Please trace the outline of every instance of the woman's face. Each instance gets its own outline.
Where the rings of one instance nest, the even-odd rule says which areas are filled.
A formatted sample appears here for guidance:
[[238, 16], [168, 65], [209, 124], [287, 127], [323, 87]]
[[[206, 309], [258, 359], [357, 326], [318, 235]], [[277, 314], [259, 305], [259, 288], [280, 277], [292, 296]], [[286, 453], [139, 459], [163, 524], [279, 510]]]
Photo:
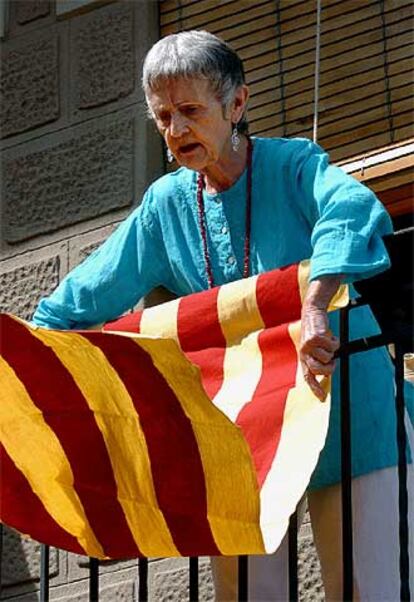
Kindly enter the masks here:
[[202, 79], [179, 79], [167, 81], [165, 85], [147, 95], [148, 104], [158, 129], [164, 138], [167, 145], [175, 157], [178, 163], [196, 171], [201, 171], [217, 162], [231, 151], [231, 138], [232, 122], [238, 122], [243, 112], [247, 98], [247, 88], [242, 86], [226, 116], [224, 113], [222, 105], [212, 90], [209, 81]]

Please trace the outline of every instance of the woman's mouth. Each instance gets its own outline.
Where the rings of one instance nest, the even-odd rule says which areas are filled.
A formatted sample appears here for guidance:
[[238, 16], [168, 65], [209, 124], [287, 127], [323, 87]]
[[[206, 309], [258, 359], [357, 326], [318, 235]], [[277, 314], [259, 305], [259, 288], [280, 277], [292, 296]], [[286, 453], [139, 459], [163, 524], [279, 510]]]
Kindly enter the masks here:
[[188, 144], [180, 146], [178, 150], [180, 154], [189, 154], [196, 150], [200, 145], [199, 144], [199, 143], [192, 143]]

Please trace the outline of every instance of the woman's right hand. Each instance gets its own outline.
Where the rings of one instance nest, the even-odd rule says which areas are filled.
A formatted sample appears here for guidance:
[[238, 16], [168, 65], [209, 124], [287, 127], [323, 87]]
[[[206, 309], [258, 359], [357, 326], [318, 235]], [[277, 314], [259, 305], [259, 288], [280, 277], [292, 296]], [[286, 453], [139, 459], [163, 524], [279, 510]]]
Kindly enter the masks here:
[[316, 376], [329, 376], [333, 373], [335, 366], [334, 353], [339, 347], [339, 340], [330, 332], [327, 311], [330, 301], [337, 291], [341, 282], [341, 276], [332, 276], [319, 279], [310, 283], [302, 308], [301, 323], [301, 333], [300, 360], [305, 380], [318, 398], [324, 401], [326, 393]]
[[339, 340], [331, 333], [328, 322], [327, 311], [311, 305], [306, 305], [302, 311], [301, 335], [300, 358], [304, 379], [317, 397], [323, 401], [327, 394], [316, 377], [321, 375], [329, 376], [333, 373], [335, 366], [334, 353], [339, 347]]

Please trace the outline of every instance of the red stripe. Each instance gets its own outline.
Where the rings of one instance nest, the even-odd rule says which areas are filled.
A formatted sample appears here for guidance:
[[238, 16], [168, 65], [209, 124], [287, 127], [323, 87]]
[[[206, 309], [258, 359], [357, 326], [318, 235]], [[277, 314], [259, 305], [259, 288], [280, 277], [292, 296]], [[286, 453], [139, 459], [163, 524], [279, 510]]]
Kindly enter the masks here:
[[295, 383], [296, 378], [297, 356], [295, 347], [289, 334], [287, 325], [282, 325], [260, 332], [258, 340], [263, 362], [262, 374], [251, 402], [245, 405], [237, 417], [236, 424], [240, 426], [252, 453], [253, 459], [258, 477], [259, 487], [263, 485], [277, 451], [280, 439], [287, 396], [290, 389]]
[[196, 439], [190, 421], [183, 411], [180, 403], [164, 378], [153, 365], [151, 357], [132, 340], [123, 337], [120, 345], [120, 337], [113, 335], [94, 332], [82, 334], [95, 345], [101, 349], [124, 383], [134, 403], [147, 442], [157, 500], [173, 537], [175, 545], [182, 555], [216, 555], [220, 553], [215, 543], [207, 518], [207, 497], [202, 464]]
[[220, 287], [216, 288], [191, 295], [181, 298], [178, 309], [178, 313], [177, 320], [178, 324], [177, 328], [180, 344], [184, 352], [198, 350], [215, 347], [225, 347], [226, 341], [220, 326], [217, 304], [217, 300]]
[[258, 275], [256, 291], [257, 299], [257, 304], [261, 315], [266, 327], [274, 326], [299, 320], [301, 315], [301, 300], [298, 279], [298, 264], [294, 264], [282, 268]]
[[202, 383], [205, 391], [209, 398], [213, 399], [222, 386], [224, 375], [224, 368], [225, 348], [209, 348], [209, 349], [191, 352], [185, 354], [190, 361], [200, 369]]
[[108, 322], [103, 326], [103, 330], [132, 332], [133, 333], [139, 333], [142, 314], [142, 310], [130, 313], [129, 313], [115, 320]]
[[27, 480], [13, 462], [2, 445], [0, 443], [1, 488], [0, 507], [1, 521], [24, 534], [28, 535], [39, 542], [47, 544], [53, 542], [54, 546], [79, 554], [86, 554], [76, 539], [57, 524], [48, 513], [39, 499], [33, 492]]
[[44, 419], [57, 436], [71, 465], [74, 477], [74, 487], [82, 503], [91, 527], [107, 556], [114, 558], [135, 557], [141, 554], [134, 541], [126, 521], [123, 510], [117, 499], [117, 488], [110, 461], [104, 441], [95, 421], [93, 414], [69, 372], [63, 366], [53, 351], [32, 335], [26, 327], [7, 316], [1, 316], [2, 337], [2, 356], [12, 366], [18, 377], [24, 384], [34, 404], [42, 411]]
[[200, 367], [203, 385], [209, 398], [213, 398], [221, 388], [224, 376], [224, 362], [226, 346], [226, 340], [221, 328], [218, 313], [217, 300], [220, 286], [213, 289], [188, 296], [181, 299], [178, 310], [178, 335], [181, 347], [191, 361]]

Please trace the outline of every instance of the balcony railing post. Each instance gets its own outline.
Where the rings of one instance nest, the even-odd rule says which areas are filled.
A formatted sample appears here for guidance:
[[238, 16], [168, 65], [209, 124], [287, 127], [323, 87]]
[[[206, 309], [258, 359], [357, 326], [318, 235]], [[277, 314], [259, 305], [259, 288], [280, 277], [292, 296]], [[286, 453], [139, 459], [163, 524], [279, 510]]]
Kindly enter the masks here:
[[49, 602], [49, 559], [50, 553], [49, 546], [42, 544], [41, 547], [40, 572], [40, 602]]
[[298, 552], [297, 548], [298, 526], [297, 511], [290, 518], [288, 534], [289, 580], [289, 600], [292, 602], [297, 602], [298, 598]]
[[248, 602], [248, 556], [244, 555], [238, 556], [238, 602]]
[[99, 598], [99, 560], [95, 558], [89, 558], [89, 602], [98, 602]]
[[138, 602], [148, 602], [148, 558], [140, 558], [138, 562]]
[[397, 342], [395, 345], [395, 371], [396, 397], [395, 401], [396, 407], [397, 444], [398, 450], [399, 513], [400, 574], [400, 593], [401, 601], [410, 601], [409, 568], [409, 542], [408, 519], [408, 502], [407, 479], [407, 459], [406, 455], [407, 443], [407, 437], [405, 427], [404, 377], [404, 354], [402, 346]]
[[[341, 428], [341, 470], [342, 488], [341, 492], [342, 498], [342, 543], [343, 565], [343, 598], [344, 602], [352, 601], [353, 597], [353, 547], [352, 516], [352, 486], [351, 482], [352, 474], [351, 429], [350, 386], [350, 363], [347, 351], [340, 355], [340, 406]], [[349, 317], [350, 305], [340, 310], [340, 344], [346, 348], [349, 341]]]
[[199, 590], [198, 578], [199, 574], [199, 568], [198, 557], [189, 557], [189, 594], [190, 602], [198, 602]]

